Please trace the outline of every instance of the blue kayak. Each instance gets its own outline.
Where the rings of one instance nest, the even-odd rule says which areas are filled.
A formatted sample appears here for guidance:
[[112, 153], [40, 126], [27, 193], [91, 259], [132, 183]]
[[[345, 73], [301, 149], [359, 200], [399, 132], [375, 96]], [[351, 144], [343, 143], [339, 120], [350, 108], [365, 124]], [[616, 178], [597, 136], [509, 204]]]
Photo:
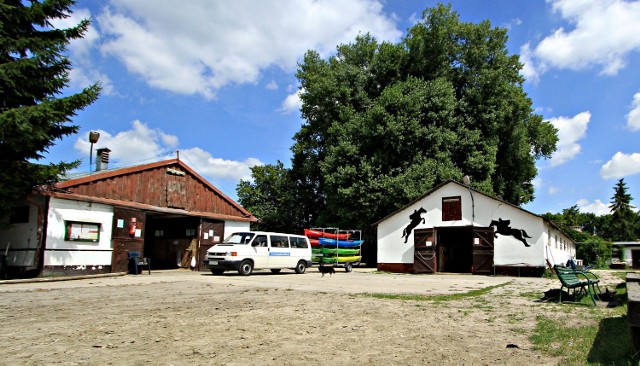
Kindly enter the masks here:
[[320, 245], [326, 246], [327, 247], [331, 247], [348, 248], [359, 247], [365, 241], [363, 240], [339, 240], [324, 238], [320, 238], [319, 241]]

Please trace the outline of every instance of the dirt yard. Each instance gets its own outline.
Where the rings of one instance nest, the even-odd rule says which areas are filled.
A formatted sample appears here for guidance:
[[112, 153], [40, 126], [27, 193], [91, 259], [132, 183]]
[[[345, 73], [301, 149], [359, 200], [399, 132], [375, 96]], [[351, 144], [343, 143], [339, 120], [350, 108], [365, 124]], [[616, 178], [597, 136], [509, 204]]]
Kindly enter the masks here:
[[[394, 275], [359, 269], [351, 273], [340, 272], [322, 277], [313, 267], [305, 275], [296, 275], [291, 270], [278, 275], [257, 272], [249, 278], [232, 274], [220, 276], [182, 270], [157, 272], [147, 275], [83, 279], [72, 281], [0, 284], [0, 296], [3, 355], [0, 359], [0, 365], [346, 365], [555, 365], [560, 361], [534, 351], [528, 337], [534, 327], [537, 313], [559, 313], [557, 304], [540, 302], [544, 291], [559, 287], [557, 281], [543, 279], [452, 275]], [[361, 293], [451, 294], [502, 284], [486, 295], [451, 301], [417, 301], [372, 298]]]

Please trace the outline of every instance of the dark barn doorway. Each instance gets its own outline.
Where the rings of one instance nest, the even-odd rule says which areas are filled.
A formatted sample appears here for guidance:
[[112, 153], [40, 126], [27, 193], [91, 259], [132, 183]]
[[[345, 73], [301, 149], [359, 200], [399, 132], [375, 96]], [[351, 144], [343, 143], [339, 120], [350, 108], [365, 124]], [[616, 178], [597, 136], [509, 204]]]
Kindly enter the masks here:
[[191, 256], [187, 256], [189, 246], [192, 240], [197, 240], [200, 222], [200, 218], [195, 217], [160, 215], [147, 214], [147, 225], [145, 233], [145, 241], [144, 250], [145, 256], [152, 259], [152, 265], [154, 269], [173, 269], [183, 267], [189, 268]]
[[438, 272], [461, 273], [471, 273], [473, 265], [473, 245], [474, 237], [472, 228], [458, 228], [437, 228], [438, 264]]

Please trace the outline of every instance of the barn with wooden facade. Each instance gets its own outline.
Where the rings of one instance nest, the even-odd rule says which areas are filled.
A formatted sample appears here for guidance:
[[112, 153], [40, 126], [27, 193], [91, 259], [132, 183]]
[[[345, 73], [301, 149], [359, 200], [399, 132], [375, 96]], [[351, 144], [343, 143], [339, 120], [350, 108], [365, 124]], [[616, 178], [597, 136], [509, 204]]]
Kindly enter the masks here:
[[377, 229], [377, 269], [383, 271], [417, 273], [435, 273], [440, 272], [486, 274], [541, 275], [547, 266], [566, 263], [569, 258], [575, 259], [576, 244], [554, 224], [548, 220], [497, 198], [485, 194], [452, 180], [440, 185], [403, 208], [374, 224]]
[[256, 220], [253, 215], [219, 190], [178, 158], [120, 169], [101, 171], [38, 189], [11, 217], [12, 227], [0, 232], [0, 242], [7, 255], [8, 268], [11, 272], [39, 274], [61, 273], [72, 274], [121, 272], [128, 270], [128, 253], [135, 250], [151, 260], [153, 269], [168, 269], [189, 266], [194, 263], [199, 267], [206, 250], [234, 231], [248, 230], [250, 223]]

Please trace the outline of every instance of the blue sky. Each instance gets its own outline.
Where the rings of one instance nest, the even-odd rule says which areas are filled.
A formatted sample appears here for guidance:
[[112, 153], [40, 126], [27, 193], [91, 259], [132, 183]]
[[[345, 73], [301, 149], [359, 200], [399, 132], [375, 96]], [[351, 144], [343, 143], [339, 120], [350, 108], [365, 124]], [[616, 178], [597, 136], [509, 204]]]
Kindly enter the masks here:
[[[89, 131], [98, 130], [102, 136], [94, 148], [107, 147], [111, 150], [110, 168], [133, 165], [174, 157], [179, 150], [181, 159], [235, 200], [235, 188], [240, 179], [249, 179], [251, 166], [278, 162], [290, 165], [292, 138], [303, 122], [300, 117], [296, 65], [308, 49], [314, 49], [326, 58], [341, 44], [353, 41], [358, 33], [369, 32], [379, 40], [397, 42], [419, 18], [425, 8], [436, 5], [435, 1], [315, 0], [233, 0], [192, 0], [180, 4], [167, 0], [87, 0], [78, 2], [72, 17], [54, 26], [67, 27], [89, 16], [94, 22], [84, 38], [73, 42], [68, 50], [73, 67], [69, 92], [76, 92], [98, 80], [105, 87], [99, 100], [79, 113], [74, 122], [82, 127], [78, 134], [58, 141], [46, 156], [46, 161], [82, 159], [81, 172], [89, 171]], [[582, 212], [606, 213], [618, 179], [624, 178], [637, 207], [640, 202], [640, 1], [606, 0], [537, 1], [527, 0], [470, 0], [449, 2], [463, 21], [477, 22], [488, 19], [492, 25], [508, 28], [510, 54], [520, 54], [526, 81], [524, 85], [536, 111], [559, 128], [560, 143], [552, 159], [538, 161], [539, 174], [535, 181], [536, 199], [523, 207], [535, 213], [557, 212], [577, 204]]]

